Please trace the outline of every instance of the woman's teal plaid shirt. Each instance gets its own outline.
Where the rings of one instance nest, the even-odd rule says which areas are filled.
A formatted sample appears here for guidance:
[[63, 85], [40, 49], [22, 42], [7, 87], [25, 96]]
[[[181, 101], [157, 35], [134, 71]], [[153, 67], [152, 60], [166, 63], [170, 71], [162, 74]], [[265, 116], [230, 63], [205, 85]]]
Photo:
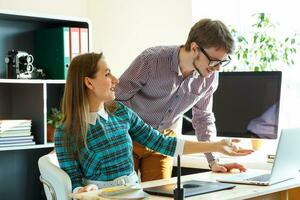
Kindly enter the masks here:
[[87, 137], [87, 143], [88, 149], [84, 148], [80, 149], [80, 157], [77, 159], [71, 156], [71, 152], [67, 152], [62, 144], [63, 126], [56, 129], [55, 138], [55, 147], [60, 167], [70, 176], [72, 183], [72, 189], [83, 185], [83, 178], [90, 180], [109, 181], [124, 175], [128, 175], [132, 173], [134, 169], [134, 164], [132, 154], [132, 141], [135, 141], [153, 150], [172, 157], [174, 155], [177, 142], [177, 138], [166, 137], [150, 126], [144, 123], [142, 119], [133, 111], [118, 101], [118, 107], [116, 111], [108, 116], [108, 121], [99, 116], [95, 125], [90, 125]]

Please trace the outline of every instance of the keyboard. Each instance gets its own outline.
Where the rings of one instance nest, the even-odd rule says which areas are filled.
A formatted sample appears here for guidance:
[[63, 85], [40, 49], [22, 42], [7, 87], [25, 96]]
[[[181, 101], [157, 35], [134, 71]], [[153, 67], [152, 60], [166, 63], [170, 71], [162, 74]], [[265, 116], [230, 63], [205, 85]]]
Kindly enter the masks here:
[[262, 175], [256, 176], [251, 178], [245, 179], [248, 181], [254, 181], [261, 182], [265, 182], [269, 181], [270, 177], [271, 174], [264, 174]]

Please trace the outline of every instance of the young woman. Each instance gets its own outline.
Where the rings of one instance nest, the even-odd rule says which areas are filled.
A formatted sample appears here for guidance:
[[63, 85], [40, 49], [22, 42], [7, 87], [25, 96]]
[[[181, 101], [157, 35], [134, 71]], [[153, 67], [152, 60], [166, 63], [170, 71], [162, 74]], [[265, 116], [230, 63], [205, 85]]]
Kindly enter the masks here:
[[112, 75], [104, 59], [102, 54], [90, 53], [75, 57], [72, 61], [69, 67], [62, 104], [62, 111], [64, 115], [61, 126], [56, 130], [55, 137], [55, 147], [60, 167], [67, 172], [71, 179], [73, 191], [78, 192], [90, 191], [94, 189], [127, 184], [138, 184], [138, 178], [134, 171], [134, 165], [132, 155], [132, 141], [135, 141], [151, 149], [170, 156], [176, 156], [179, 154], [183, 154], [211, 152], [219, 152], [228, 155], [237, 156], [248, 155], [253, 151], [239, 148], [224, 140], [212, 143], [206, 142], [198, 142], [186, 141], [173, 137], [167, 137], [143, 122], [139, 116], [129, 108], [118, 102], [113, 101], [115, 97], [115, 89], [118, 79]]

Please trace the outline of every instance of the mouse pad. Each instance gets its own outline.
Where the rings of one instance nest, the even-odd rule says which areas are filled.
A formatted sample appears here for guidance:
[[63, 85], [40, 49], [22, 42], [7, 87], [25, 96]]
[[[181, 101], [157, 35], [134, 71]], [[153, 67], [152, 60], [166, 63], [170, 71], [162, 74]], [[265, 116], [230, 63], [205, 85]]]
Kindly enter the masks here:
[[[222, 190], [235, 188], [235, 185], [226, 183], [212, 182], [193, 180], [189, 180], [191, 181], [185, 181], [181, 183], [181, 185], [184, 189], [185, 197], [193, 196], [212, 192]], [[142, 189], [146, 192], [150, 194], [164, 196], [168, 196], [172, 197], [174, 196], [173, 191], [177, 186], [177, 185], [178, 184], [174, 183], [172, 184], [168, 184], [154, 187], [146, 188]]]

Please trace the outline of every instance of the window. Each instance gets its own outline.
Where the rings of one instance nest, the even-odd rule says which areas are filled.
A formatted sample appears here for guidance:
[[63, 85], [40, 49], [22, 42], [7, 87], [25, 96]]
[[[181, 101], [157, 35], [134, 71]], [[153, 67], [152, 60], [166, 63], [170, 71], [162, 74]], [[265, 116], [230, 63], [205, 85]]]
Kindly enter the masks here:
[[[280, 1], [264, 0], [265, 1], [257, 0], [248, 1], [238, 0], [216, 1], [218, 0], [208, 1], [192, 0], [192, 17], [193, 23], [197, 22], [199, 19], [204, 18], [220, 19], [227, 25], [232, 26], [239, 30], [245, 36], [249, 31], [249, 27], [253, 24], [253, 14], [262, 12], [268, 14], [271, 18], [273, 22], [278, 23], [277, 29], [278, 37], [282, 35], [291, 35], [296, 32], [300, 32], [300, 24], [296, 20], [300, 18], [300, 14], [298, 11], [298, 7], [295, 1], [291, 0]], [[300, 49], [298, 49], [294, 66], [287, 66], [283, 68], [283, 78], [282, 95], [283, 97], [281, 106], [280, 123], [282, 128], [299, 126], [300, 108], [297, 103], [300, 101], [300, 81], [299, 77], [300, 73]]]

